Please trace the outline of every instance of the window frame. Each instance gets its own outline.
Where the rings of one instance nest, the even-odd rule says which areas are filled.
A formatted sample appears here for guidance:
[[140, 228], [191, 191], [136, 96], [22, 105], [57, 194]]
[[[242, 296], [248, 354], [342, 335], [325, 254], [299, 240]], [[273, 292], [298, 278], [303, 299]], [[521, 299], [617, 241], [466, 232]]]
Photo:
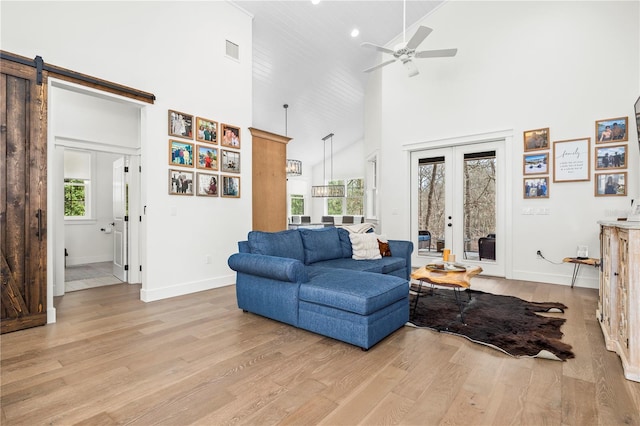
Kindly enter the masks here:
[[[96, 168], [96, 152], [87, 150], [77, 149], [69, 150], [88, 154], [89, 158], [90, 175], [89, 179], [75, 177], [71, 175], [67, 176], [63, 169], [63, 198], [62, 203], [64, 223], [66, 224], [81, 223], [86, 224], [89, 222], [97, 222], [95, 215], [96, 211], [96, 198], [94, 197], [96, 177], [97, 173]], [[67, 216], [64, 214], [66, 202], [65, 198], [67, 182], [65, 181], [69, 179], [85, 181], [85, 216]]]

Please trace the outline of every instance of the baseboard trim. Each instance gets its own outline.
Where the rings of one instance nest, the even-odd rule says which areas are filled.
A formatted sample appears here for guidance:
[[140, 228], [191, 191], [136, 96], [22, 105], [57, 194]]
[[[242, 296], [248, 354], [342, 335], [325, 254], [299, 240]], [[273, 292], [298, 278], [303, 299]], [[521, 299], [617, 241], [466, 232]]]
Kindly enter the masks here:
[[150, 302], [169, 298], [198, 292], [227, 286], [235, 284], [236, 277], [235, 274], [223, 276], [217, 278], [178, 284], [159, 288], [145, 288], [144, 283], [140, 292], [140, 300], [146, 302]]
[[[514, 269], [511, 279], [518, 280], [538, 282], [562, 285], [571, 286], [571, 275], [550, 274], [532, 273], [529, 271], [515, 271]], [[575, 287], [591, 288], [595, 289], [599, 289], [599, 277], [596, 269], [595, 274], [596, 272], [595, 278], [593, 275], [594, 271], [587, 272], [587, 267], [582, 265], [575, 283]], [[567, 268], [569, 268], [571, 273], [573, 270], [573, 265], [568, 264]], [[591, 270], [596, 268], [590, 267]]]

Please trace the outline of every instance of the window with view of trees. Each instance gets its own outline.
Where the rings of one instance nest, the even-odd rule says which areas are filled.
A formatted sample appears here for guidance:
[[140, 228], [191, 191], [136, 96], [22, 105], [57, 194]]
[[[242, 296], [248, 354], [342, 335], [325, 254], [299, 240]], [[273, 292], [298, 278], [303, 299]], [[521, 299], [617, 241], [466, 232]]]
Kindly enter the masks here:
[[291, 214], [294, 215], [304, 215], [304, 199], [303, 195], [297, 194], [291, 194], [290, 199], [290, 204]]
[[92, 216], [92, 209], [91, 205], [92, 195], [92, 167], [95, 153], [85, 151], [69, 149], [65, 149], [64, 154], [64, 217], [67, 219], [90, 219]]
[[88, 216], [87, 199], [89, 184], [89, 180], [75, 179], [64, 179], [64, 213], [65, 217], [84, 217]]
[[343, 198], [327, 198], [327, 215], [364, 215], [364, 178], [356, 178], [354, 179], [347, 179], [345, 184], [345, 180], [335, 180], [329, 181], [329, 185], [346, 185], [346, 196]]

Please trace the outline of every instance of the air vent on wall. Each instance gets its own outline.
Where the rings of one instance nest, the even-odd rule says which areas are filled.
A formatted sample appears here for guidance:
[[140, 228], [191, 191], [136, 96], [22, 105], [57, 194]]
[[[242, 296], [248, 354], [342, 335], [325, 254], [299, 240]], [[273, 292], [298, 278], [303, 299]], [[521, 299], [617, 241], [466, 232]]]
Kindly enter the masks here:
[[239, 60], [239, 45], [236, 44], [228, 40], [226, 40], [226, 56], [236, 60]]

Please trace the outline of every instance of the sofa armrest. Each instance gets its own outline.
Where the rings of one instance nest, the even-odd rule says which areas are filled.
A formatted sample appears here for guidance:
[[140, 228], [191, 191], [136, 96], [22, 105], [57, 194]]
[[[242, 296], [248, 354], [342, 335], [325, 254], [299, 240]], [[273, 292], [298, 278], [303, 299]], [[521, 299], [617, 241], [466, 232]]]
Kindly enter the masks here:
[[405, 258], [406, 264], [406, 279], [409, 280], [412, 271], [411, 264], [411, 258], [414, 246], [412, 241], [400, 240], [388, 240], [389, 246], [392, 256], [397, 257], [401, 257]]
[[229, 267], [234, 271], [263, 277], [281, 281], [297, 283], [310, 281], [305, 266], [300, 260], [266, 255], [246, 253], [236, 253], [229, 257], [228, 262]]

